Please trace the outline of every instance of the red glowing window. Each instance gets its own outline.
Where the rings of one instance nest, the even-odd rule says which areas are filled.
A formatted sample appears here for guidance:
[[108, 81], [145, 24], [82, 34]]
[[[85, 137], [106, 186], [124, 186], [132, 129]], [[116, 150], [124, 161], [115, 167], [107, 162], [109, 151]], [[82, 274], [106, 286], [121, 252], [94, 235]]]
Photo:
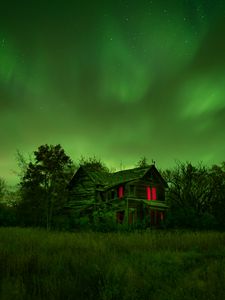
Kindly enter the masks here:
[[121, 198], [124, 196], [124, 191], [123, 186], [120, 186], [118, 189], [118, 197]]
[[156, 200], [156, 188], [153, 187], [152, 190], [152, 200]]
[[147, 200], [151, 200], [151, 191], [150, 187], [146, 187], [147, 199]]

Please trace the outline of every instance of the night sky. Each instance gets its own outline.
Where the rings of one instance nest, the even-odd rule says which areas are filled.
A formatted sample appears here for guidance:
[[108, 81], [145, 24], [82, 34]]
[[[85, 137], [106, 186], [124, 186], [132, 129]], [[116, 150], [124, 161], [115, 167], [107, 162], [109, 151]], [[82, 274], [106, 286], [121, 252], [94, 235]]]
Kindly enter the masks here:
[[174, 167], [176, 160], [197, 162], [202, 161], [208, 165], [225, 161], [225, 0], [220, 0], [134, 1], [130, 0], [80, 1], [46, 1], [21, 1], [2, 1], [0, 14], [0, 175], [10, 184], [14, 184], [19, 180], [13, 171], [18, 170], [15, 157], [17, 149], [26, 155], [30, 154], [43, 144], [60, 144], [76, 163], [81, 155], [99, 157], [109, 166], [117, 169], [133, 167], [142, 156], [155, 160], [158, 168]]

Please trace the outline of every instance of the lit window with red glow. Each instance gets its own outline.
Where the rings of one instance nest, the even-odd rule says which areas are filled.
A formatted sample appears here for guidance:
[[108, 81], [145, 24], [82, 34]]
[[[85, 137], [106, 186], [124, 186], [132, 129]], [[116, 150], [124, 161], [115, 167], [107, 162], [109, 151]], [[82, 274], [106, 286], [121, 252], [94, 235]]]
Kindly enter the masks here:
[[124, 196], [124, 191], [123, 186], [120, 186], [118, 189], [118, 197], [121, 198]]
[[147, 199], [147, 200], [151, 200], [151, 191], [150, 187], [146, 187]]
[[154, 186], [152, 189], [152, 200], [156, 200], [156, 188]]

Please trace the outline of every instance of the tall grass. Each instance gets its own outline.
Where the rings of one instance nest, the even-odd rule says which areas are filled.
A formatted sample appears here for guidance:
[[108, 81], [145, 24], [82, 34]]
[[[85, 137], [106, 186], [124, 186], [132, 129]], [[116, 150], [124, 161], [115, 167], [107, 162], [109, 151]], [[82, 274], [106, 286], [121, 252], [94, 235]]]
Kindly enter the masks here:
[[23, 300], [30, 299], [97, 299], [101, 300], [120, 299], [162, 299], [166, 300], [195, 299], [212, 299], [219, 300], [225, 299], [225, 233], [217, 232], [183, 232], [179, 231], [169, 232], [160, 230], [141, 233], [100, 233], [90, 232], [76, 233], [48, 232], [36, 229], [8, 228], [0, 228], [0, 299], [19, 299]]

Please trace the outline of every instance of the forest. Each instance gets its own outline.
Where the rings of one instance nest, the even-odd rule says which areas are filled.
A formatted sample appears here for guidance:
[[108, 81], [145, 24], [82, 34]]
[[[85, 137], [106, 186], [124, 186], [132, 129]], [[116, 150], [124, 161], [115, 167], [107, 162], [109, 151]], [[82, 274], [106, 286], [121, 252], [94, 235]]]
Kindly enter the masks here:
[[[114, 214], [109, 211], [105, 206], [100, 207], [98, 213], [93, 215], [92, 222], [84, 216], [79, 214], [75, 216], [65, 212], [65, 206], [68, 200], [69, 195], [68, 184], [73, 175], [80, 166], [87, 166], [95, 170], [101, 169], [106, 172], [113, 172], [101, 160], [94, 157], [85, 158], [81, 157], [79, 161], [75, 163], [72, 160], [65, 152], [61, 145], [40, 145], [28, 162], [22, 153], [17, 152], [17, 162], [20, 170], [19, 177], [19, 183], [14, 190], [10, 190], [7, 186], [4, 178], [0, 178], [0, 226], [8, 226], [31, 227], [70, 231], [79, 230], [114, 231], [119, 229], [124, 230], [131, 230], [135, 227], [118, 226], [114, 224]], [[194, 166], [191, 162], [184, 162], [176, 161], [174, 168], [170, 169], [160, 170], [160, 172], [168, 184], [168, 189], [166, 193], [166, 201], [169, 207], [165, 221], [163, 224], [163, 229], [188, 229], [225, 230], [225, 161], [218, 165], [206, 166], [201, 162]], [[144, 167], [148, 166], [148, 158], [142, 157], [133, 167]], [[145, 224], [136, 224], [139, 229], [145, 229]]]

